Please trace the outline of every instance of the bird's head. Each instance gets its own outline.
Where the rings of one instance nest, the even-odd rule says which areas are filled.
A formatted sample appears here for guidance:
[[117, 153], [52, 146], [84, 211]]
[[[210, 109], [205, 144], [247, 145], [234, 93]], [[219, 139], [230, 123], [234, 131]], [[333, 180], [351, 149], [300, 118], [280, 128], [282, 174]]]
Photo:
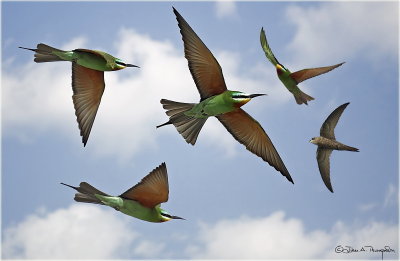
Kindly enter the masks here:
[[128, 64], [117, 58], [116, 58], [115, 62], [116, 66], [116, 70], [125, 69], [123, 68], [130, 67], [135, 67], [140, 68], [140, 67], [135, 65], [129, 64]]
[[164, 222], [174, 219], [180, 219], [185, 220], [185, 219], [180, 217], [171, 215], [164, 210], [162, 209], [160, 209], [160, 222]]
[[312, 138], [311, 138], [309, 142], [315, 144], [317, 143], [317, 139], [318, 138], [314, 137]]
[[234, 102], [234, 103], [237, 107], [241, 107], [242, 106], [251, 100], [252, 98], [265, 95], [267, 94], [247, 94], [242, 92], [236, 91], [231, 91], [230, 94], [231, 97]]

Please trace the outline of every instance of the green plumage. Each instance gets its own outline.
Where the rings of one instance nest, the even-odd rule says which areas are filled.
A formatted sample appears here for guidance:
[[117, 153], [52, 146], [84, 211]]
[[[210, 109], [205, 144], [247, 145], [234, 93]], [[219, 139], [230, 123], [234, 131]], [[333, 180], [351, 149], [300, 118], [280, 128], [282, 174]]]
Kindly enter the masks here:
[[85, 182], [80, 183], [79, 187], [76, 187], [63, 183], [62, 184], [74, 189], [79, 193], [76, 193], [74, 199], [79, 202], [99, 204], [108, 206], [127, 215], [149, 222], [164, 222], [173, 219], [184, 219], [179, 217], [168, 214], [165, 210], [161, 209], [160, 203], [168, 201], [169, 190], [168, 185], [168, 176], [165, 162], [161, 164], [161, 165], [154, 169], [137, 184], [118, 196], [111, 196], [97, 189]]
[[301, 91], [297, 85], [301, 82], [308, 79], [328, 72], [342, 65], [343, 63], [338, 64], [330, 66], [321, 67], [305, 69], [298, 71], [293, 73], [280, 63], [279, 62], [274, 55], [267, 41], [264, 29], [262, 27], [260, 34], [260, 42], [265, 55], [270, 62], [276, 67], [277, 75], [280, 80], [284, 85], [293, 95], [295, 99], [297, 104], [308, 104], [308, 101], [314, 100], [314, 98]]
[[190, 103], [183, 103], [171, 101], [164, 99], [160, 100], [163, 106], [167, 111], [167, 115], [170, 116], [170, 120], [163, 124], [157, 126], [157, 128], [169, 124], [174, 124], [178, 131], [185, 139], [189, 143], [193, 145], [195, 144], [200, 131], [208, 118], [212, 116], [216, 116], [235, 111], [243, 105], [250, 101], [254, 97], [259, 96], [263, 94], [255, 94], [251, 95], [236, 91], [227, 90], [220, 94], [212, 96], [196, 104]]
[[84, 67], [99, 71], [113, 71], [122, 69], [128, 67], [138, 67], [133, 65], [124, 63], [120, 59], [102, 51], [85, 49], [75, 49], [71, 51], [66, 51], [54, 48], [45, 44], [41, 43], [37, 45], [37, 49], [33, 49], [22, 47], [19, 48], [35, 51], [35, 57], [34, 61], [40, 63], [44, 62], [65, 61], [75, 62], [80, 65]]
[[234, 99], [233, 96], [234, 94], [238, 94], [241, 92], [227, 90], [221, 94], [213, 96], [202, 101], [194, 106], [191, 110], [185, 112], [185, 115], [192, 117], [199, 118], [207, 118], [211, 116], [215, 116], [229, 112], [233, 111], [239, 107], [238, 104], [243, 103], [242, 101]]
[[20, 48], [36, 52], [34, 53], [34, 62], [40, 63], [62, 61], [67, 61], [72, 62], [72, 88], [74, 93], [73, 98], [74, 105], [81, 136], [82, 136], [82, 141], [85, 147], [88, 140], [105, 87], [104, 76], [104, 71], [113, 71], [122, 69], [128, 67], [138, 67], [138, 66], [122, 62], [120, 59], [101, 51], [85, 49], [77, 49], [70, 51], [65, 51], [40, 43], [36, 49], [21, 47]]
[[248, 94], [241, 92], [228, 90], [224, 79], [221, 67], [211, 52], [190, 26], [174, 7], [173, 11], [176, 17], [184, 45], [184, 54], [188, 62], [188, 66], [200, 95], [200, 103], [185, 103], [172, 101], [165, 99], [161, 99], [161, 103], [166, 111], [169, 120], [157, 127], [173, 124], [177, 130], [183, 137], [187, 143], [194, 145], [200, 132], [208, 117], [215, 116], [233, 137], [247, 149], [267, 162], [293, 183], [293, 181], [287, 169], [267, 134], [259, 123], [242, 109], [240, 108], [253, 98], [265, 94]]
[[103, 204], [111, 207], [125, 214], [145, 221], [152, 222], [162, 222], [166, 219], [161, 215], [161, 211], [166, 212], [160, 208], [158, 204], [155, 208], [149, 208], [142, 206], [139, 202], [127, 199], [122, 198], [117, 196], [104, 196], [95, 194], [96, 198], [98, 198]]

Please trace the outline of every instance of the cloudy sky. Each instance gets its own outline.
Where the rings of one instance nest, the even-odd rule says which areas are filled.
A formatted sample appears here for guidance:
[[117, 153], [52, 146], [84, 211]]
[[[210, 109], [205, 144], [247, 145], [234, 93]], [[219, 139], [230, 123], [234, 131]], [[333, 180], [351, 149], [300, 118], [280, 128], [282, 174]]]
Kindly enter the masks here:
[[[221, 258], [258, 259], [381, 259], [381, 252], [335, 253], [338, 246], [360, 249], [371, 245], [375, 250], [391, 248], [396, 252], [384, 252], [384, 260], [398, 258], [398, 156], [398, 71], [398, 2], [250, 2], [115, 2], [2, 2], [2, 258], [119, 259], [217, 259]], [[243, 106], [246, 111], [259, 121], [271, 138], [296, 183], [290, 183], [269, 165], [237, 143], [216, 119], [209, 119], [200, 134], [195, 146], [188, 145], [173, 126], [155, 129], [168, 119], [158, 100], [162, 98], [185, 102], [197, 102], [199, 97], [183, 54], [183, 45], [172, 7], [178, 10], [212, 52], [221, 65], [228, 88], [249, 93], [268, 93]], [[82, 145], [71, 99], [71, 65], [67, 62], [39, 64], [33, 63], [33, 53], [16, 47], [21, 46], [34, 48], [40, 42], [65, 50], [84, 48], [102, 50], [140, 67], [105, 73], [106, 89], [87, 146]], [[73, 202], [74, 191], [58, 183], [63, 182], [74, 185], [84, 180], [108, 193], [117, 195], [134, 185], [161, 162], [166, 162], [169, 174], [170, 198], [162, 207], [171, 213], [188, 219], [155, 224], [135, 219], [105, 207]], [[261, 27], [265, 29], [271, 47], [279, 61], [293, 71], [345, 62], [343, 66], [329, 73], [301, 83], [300, 88], [316, 99], [307, 105], [299, 106], [277, 78], [274, 68], [265, 57], [258, 40]], [[316, 147], [307, 141], [318, 135], [321, 124], [334, 109], [345, 102], [350, 102], [335, 130], [336, 138], [343, 143], [359, 148], [360, 152], [333, 152], [331, 158], [331, 177], [334, 193], [327, 191], [320, 177], [315, 156]]]

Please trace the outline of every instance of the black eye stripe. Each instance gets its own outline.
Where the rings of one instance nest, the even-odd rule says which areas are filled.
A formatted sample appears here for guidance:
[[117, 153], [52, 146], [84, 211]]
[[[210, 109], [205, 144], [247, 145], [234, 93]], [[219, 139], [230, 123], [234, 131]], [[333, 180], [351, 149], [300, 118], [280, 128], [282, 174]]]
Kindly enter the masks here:
[[168, 214], [164, 213], [161, 213], [161, 215], [169, 218], [172, 218], [172, 216]]
[[126, 66], [126, 64], [122, 62], [116, 61], [117, 64], [124, 66]]

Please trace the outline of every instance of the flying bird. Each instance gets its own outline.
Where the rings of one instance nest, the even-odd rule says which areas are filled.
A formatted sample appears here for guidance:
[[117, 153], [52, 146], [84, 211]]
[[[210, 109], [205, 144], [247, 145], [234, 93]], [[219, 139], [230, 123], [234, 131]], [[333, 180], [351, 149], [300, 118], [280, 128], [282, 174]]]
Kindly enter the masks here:
[[73, 102], [83, 144], [86, 146], [100, 103], [105, 88], [104, 75], [104, 71], [114, 71], [130, 67], [138, 67], [138, 66], [126, 63], [119, 59], [107, 53], [97, 50], [81, 49], [77, 49], [70, 51], [65, 51], [57, 49], [42, 43], [39, 43], [36, 49], [22, 47], [18, 47], [35, 52], [34, 59], [36, 63], [63, 61], [68, 61], [72, 62], [72, 76]]
[[318, 146], [316, 156], [320, 173], [323, 181], [328, 189], [333, 193], [333, 190], [330, 179], [330, 156], [333, 150], [339, 150], [354, 151], [358, 153], [359, 149], [349, 146], [343, 144], [337, 141], [335, 137], [334, 130], [340, 117], [345, 109], [349, 103], [345, 103], [334, 110], [328, 117], [322, 125], [320, 131], [320, 137], [313, 137], [310, 142]]
[[267, 58], [276, 68], [277, 73], [278, 77], [288, 90], [293, 94], [296, 101], [298, 105], [304, 104], [308, 105], [308, 101], [314, 100], [314, 98], [308, 95], [300, 90], [297, 85], [303, 81], [308, 79], [328, 72], [344, 64], [344, 62], [335, 65], [323, 67], [305, 69], [298, 71], [292, 73], [280, 63], [278, 61], [275, 57], [267, 41], [265, 33], [262, 27], [260, 35], [260, 39], [261, 45], [264, 51]]
[[75, 187], [64, 183], [60, 184], [73, 188], [79, 192], [75, 194], [74, 200], [78, 202], [91, 203], [105, 205], [109, 206], [127, 215], [149, 222], [164, 222], [173, 219], [184, 219], [180, 217], [171, 215], [160, 207], [160, 204], [168, 201], [169, 192], [168, 179], [166, 164], [163, 163], [153, 170], [137, 184], [125, 192], [118, 196], [111, 196], [97, 189], [85, 182], [80, 183], [79, 187]]
[[175, 8], [173, 8], [180, 30], [184, 44], [184, 50], [185, 56], [188, 61], [188, 66], [201, 97], [200, 102], [196, 104], [176, 102], [164, 99], [160, 101], [169, 117], [169, 121], [156, 127], [173, 124], [181, 135], [183, 136], [187, 143], [194, 145], [201, 129], [208, 118], [214, 115], [233, 136], [236, 140], [245, 146], [250, 151], [260, 157], [271, 165], [291, 182], [293, 181], [287, 169], [270, 139], [260, 124], [242, 109], [240, 107], [247, 103], [253, 98], [265, 94], [247, 94], [242, 92], [227, 90], [220, 65], [206, 46]]

